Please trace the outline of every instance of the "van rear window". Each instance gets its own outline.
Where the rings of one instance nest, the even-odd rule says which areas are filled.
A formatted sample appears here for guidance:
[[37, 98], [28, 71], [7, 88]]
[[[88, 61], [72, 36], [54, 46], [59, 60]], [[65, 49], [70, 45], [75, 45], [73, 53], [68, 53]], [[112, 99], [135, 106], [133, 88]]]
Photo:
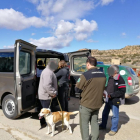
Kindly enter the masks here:
[[14, 70], [14, 52], [0, 52], [0, 72], [13, 72]]
[[136, 75], [135, 71], [131, 68], [130, 69], [131, 74]]
[[31, 73], [31, 54], [29, 52], [21, 51], [20, 50], [19, 57], [19, 71], [21, 75], [25, 75]]
[[75, 72], [85, 72], [86, 70], [86, 63], [87, 57], [83, 56], [84, 57], [80, 56], [82, 57], [75, 57], [74, 60], [74, 64], [73, 68]]

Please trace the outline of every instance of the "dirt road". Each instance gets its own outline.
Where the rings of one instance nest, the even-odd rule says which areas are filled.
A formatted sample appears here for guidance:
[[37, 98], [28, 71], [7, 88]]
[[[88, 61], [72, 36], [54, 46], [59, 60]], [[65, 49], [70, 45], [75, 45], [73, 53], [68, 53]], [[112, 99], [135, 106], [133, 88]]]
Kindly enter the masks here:
[[[56, 125], [57, 130], [55, 131], [55, 135], [52, 139], [50, 135], [49, 136], [45, 134], [47, 132], [46, 128], [39, 130], [40, 126], [40, 124], [38, 118], [38, 114], [35, 114], [27, 113], [22, 116], [18, 119], [14, 120], [7, 119], [3, 114], [2, 109], [0, 109], [0, 140], [51, 140], [81, 140], [79, 124], [79, 114], [72, 116], [71, 117], [70, 123], [72, 127], [73, 133], [71, 136], [68, 131], [61, 131], [61, 122]], [[139, 100], [140, 96], [140, 92], [138, 95], [128, 100], [126, 100], [126, 104], [120, 107], [120, 115], [119, 128], [118, 132], [115, 136], [111, 137], [107, 134], [110, 130], [111, 124], [111, 114], [110, 112], [109, 122], [108, 120], [107, 130], [101, 131], [100, 132], [100, 140], [140, 140], [140, 104]], [[75, 98], [71, 98], [70, 103], [69, 101], [70, 111], [73, 111], [78, 110], [79, 106], [79, 99]], [[103, 106], [100, 111], [99, 116], [99, 120], [100, 122], [102, 111], [104, 106]]]

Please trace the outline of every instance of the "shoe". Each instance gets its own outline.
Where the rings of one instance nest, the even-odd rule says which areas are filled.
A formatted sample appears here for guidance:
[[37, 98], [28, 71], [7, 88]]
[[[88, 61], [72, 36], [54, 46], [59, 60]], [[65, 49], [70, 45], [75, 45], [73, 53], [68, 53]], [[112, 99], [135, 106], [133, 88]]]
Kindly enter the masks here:
[[108, 133], [110, 136], [114, 136], [117, 132], [111, 131]]
[[101, 126], [99, 126], [99, 130], [102, 130], [107, 129]]
[[41, 128], [39, 130], [44, 128], [48, 125], [47, 124], [43, 124], [42, 126], [41, 124]]

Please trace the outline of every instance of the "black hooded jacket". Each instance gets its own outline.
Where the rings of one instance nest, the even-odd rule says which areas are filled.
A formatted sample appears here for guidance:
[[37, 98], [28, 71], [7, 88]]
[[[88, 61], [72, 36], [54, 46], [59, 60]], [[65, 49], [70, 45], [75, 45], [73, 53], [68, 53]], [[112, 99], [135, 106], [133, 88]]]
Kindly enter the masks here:
[[58, 81], [58, 85], [61, 85], [65, 83], [68, 83], [69, 79], [68, 80], [69, 76], [69, 68], [68, 67], [64, 67], [62, 68], [57, 70], [55, 73]]

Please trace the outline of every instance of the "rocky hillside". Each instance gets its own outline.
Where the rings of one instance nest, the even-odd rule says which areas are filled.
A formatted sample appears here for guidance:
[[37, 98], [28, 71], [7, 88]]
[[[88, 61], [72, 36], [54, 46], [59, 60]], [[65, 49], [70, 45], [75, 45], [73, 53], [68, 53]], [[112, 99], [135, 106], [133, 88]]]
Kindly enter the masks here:
[[[120, 59], [120, 62], [123, 64], [131, 65], [140, 66], [140, 45], [137, 45], [133, 46], [127, 46], [121, 49], [107, 50], [92, 50], [92, 56], [96, 57], [98, 61], [104, 61], [102, 62], [109, 64], [107, 63], [111, 63], [111, 59]], [[84, 50], [86, 49], [82, 49], [80, 50]]]

